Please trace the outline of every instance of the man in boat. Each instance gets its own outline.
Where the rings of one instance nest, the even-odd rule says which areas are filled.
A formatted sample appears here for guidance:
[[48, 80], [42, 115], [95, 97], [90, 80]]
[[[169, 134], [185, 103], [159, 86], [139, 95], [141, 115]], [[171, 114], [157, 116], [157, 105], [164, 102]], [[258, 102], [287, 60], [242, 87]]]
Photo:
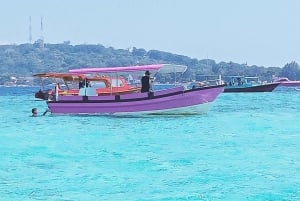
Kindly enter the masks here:
[[141, 80], [142, 86], [141, 91], [142, 93], [147, 92], [151, 91], [150, 90], [150, 72], [147, 70]]
[[83, 81], [79, 81], [79, 89], [83, 88], [84, 86], [84, 85]]
[[86, 87], [91, 87], [90, 81], [86, 78], [83, 79], [83, 80], [79, 82], [79, 89]]

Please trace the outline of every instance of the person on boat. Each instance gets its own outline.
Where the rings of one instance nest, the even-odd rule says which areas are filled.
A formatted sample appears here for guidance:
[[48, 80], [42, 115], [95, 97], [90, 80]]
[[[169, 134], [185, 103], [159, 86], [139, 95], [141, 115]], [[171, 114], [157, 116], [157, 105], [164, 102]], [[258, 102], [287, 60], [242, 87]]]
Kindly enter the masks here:
[[238, 84], [238, 86], [242, 85], [242, 81], [241, 78], [237, 78]]
[[142, 86], [141, 91], [142, 93], [147, 92], [151, 91], [150, 90], [150, 72], [147, 70], [141, 80]]
[[89, 80], [86, 78], [85, 79], [79, 82], [79, 89], [86, 87], [91, 87]]
[[83, 82], [83, 86], [86, 87], [91, 87], [90, 82], [86, 77]]
[[57, 83], [57, 86], [58, 90], [63, 90], [60, 84], [61, 83]]
[[83, 81], [79, 81], [79, 89], [83, 88], [84, 86], [84, 85]]

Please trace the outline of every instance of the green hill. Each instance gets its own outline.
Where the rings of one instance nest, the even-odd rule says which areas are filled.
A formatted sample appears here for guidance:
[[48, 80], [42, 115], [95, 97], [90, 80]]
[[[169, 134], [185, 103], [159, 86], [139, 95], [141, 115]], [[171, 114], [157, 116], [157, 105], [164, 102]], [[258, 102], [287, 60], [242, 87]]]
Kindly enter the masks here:
[[75, 45], [70, 45], [68, 41], [61, 44], [47, 44], [41, 49], [39, 43], [31, 44], [9, 45], [0, 45], [0, 84], [7, 82], [12, 76], [17, 77], [29, 77], [36, 73], [49, 72], [66, 72], [70, 69], [74, 68], [89, 67], [116, 66], [139, 65], [143, 64], [166, 63], [188, 65], [188, 70], [184, 75], [184, 79], [189, 80], [195, 80], [200, 75], [235, 75], [260, 76], [262, 80], [271, 80], [273, 75], [278, 76], [286, 76], [293, 80], [300, 79], [300, 74], [299, 65], [295, 62], [291, 62], [282, 68], [278, 67], [249, 66], [245, 64], [240, 64], [232, 62], [227, 63], [223, 62], [217, 63], [211, 59], [206, 59], [200, 60], [186, 56], [174, 54], [157, 50], [153, 50], [147, 51], [141, 48], [123, 49], [116, 49], [112, 47], [105, 47], [100, 44], [95, 45], [91, 44]]

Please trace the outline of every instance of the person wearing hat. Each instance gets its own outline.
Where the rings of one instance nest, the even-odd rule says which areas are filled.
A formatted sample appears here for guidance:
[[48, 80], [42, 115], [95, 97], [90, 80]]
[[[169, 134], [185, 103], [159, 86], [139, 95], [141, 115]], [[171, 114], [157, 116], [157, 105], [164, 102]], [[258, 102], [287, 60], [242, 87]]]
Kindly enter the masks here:
[[151, 91], [150, 90], [150, 72], [147, 70], [141, 80], [142, 86], [141, 91], [142, 93], [147, 92]]

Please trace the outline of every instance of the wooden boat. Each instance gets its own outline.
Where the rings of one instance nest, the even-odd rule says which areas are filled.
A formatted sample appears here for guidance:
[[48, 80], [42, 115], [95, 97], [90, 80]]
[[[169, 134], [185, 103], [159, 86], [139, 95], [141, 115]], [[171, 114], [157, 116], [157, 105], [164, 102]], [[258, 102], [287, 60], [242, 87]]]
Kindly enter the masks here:
[[[84, 87], [78, 95], [73, 95], [63, 96], [57, 93], [56, 99], [47, 101], [48, 107], [53, 114], [197, 114], [207, 112], [218, 95], [224, 91], [224, 85], [217, 85], [215, 86], [209, 86], [200, 88], [186, 89], [182, 86], [175, 86], [171, 88], [155, 91], [150, 91], [146, 93], [114, 94], [110, 94], [99, 96], [95, 91], [96, 89], [92, 87]], [[153, 72], [156, 71], [160, 73], [185, 71], [187, 66], [164, 64], [156, 64], [154, 65], [133, 66], [117, 67], [95, 68], [87, 68], [70, 70], [70, 73], [79, 74], [104, 73], [115, 73], [126, 72], [128, 73], [149, 71]]]
[[233, 92], [271, 92], [280, 84], [278, 83], [264, 83], [260, 82], [258, 77], [254, 77], [234, 76], [230, 76], [230, 81], [226, 83], [224, 90], [224, 93]]
[[[35, 98], [40, 99], [46, 100], [55, 98], [55, 86], [58, 85], [58, 93], [60, 96], [67, 95], [79, 95], [80, 83], [87, 81], [91, 84], [97, 85], [96, 93], [99, 95], [116, 94], [124, 94], [129, 93], [136, 92], [140, 90], [140, 86], [133, 86], [129, 85], [127, 81], [123, 77], [119, 76], [115, 77], [99, 75], [92, 76], [88, 77], [83, 74], [61, 73], [42, 73], [40, 74], [36, 74], [33, 76], [38, 77], [43, 79], [42, 84], [43, 88], [44, 88], [44, 83], [45, 79], [51, 78], [54, 82], [54, 86], [50, 89], [40, 89], [39, 91], [35, 93]], [[62, 88], [61, 85], [65, 85], [65, 88]]]

